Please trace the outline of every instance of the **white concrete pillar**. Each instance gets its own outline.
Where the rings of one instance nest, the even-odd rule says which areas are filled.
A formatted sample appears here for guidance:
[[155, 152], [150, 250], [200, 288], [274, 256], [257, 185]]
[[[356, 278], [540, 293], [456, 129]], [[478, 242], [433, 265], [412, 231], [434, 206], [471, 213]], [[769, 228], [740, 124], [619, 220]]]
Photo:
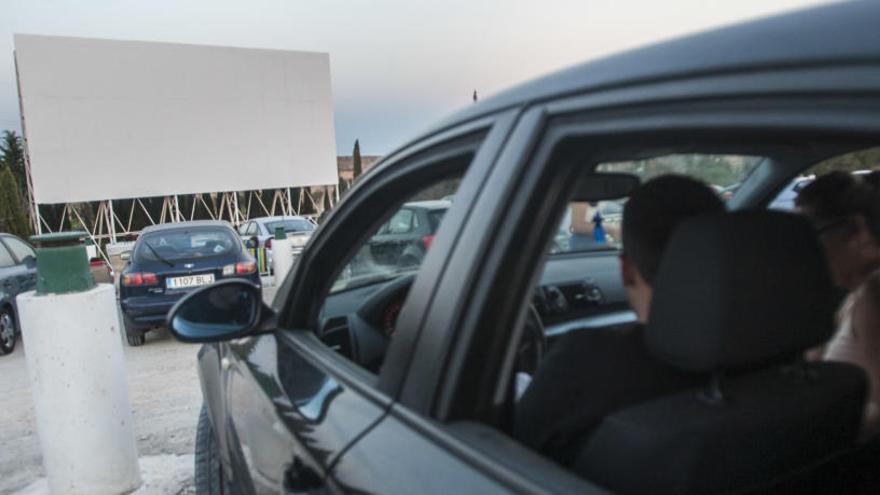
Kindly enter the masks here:
[[293, 264], [294, 261], [292, 241], [286, 237], [278, 239], [277, 236], [272, 241], [272, 258], [273, 278], [276, 288], [283, 281]]
[[[127, 493], [138, 488], [141, 483], [120, 328], [114, 288], [111, 284], [93, 285], [87, 270], [88, 263], [79, 251], [68, 251], [68, 257], [52, 259], [44, 254], [51, 249], [43, 248], [37, 251], [38, 290], [19, 294], [17, 302], [43, 460], [52, 494], [87, 494], [94, 495]], [[78, 264], [66, 280], [51, 270]], [[81, 245], [59, 248], [84, 250]]]

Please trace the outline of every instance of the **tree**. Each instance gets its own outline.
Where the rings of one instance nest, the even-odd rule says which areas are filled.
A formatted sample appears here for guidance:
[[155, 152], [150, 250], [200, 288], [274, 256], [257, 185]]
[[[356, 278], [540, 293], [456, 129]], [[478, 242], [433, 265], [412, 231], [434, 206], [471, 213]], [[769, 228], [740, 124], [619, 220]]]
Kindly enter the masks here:
[[12, 172], [9, 167], [3, 167], [0, 171], [0, 230], [16, 235], [20, 237], [27, 238], [31, 233], [30, 227], [19, 191], [19, 187]]
[[13, 131], [6, 130], [0, 138], [0, 168], [9, 168], [17, 182], [19, 189], [19, 195], [22, 199], [23, 205], [27, 197], [27, 185], [24, 160], [24, 151], [21, 138]]
[[352, 158], [353, 164], [353, 181], [363, 173], [361, 156], [359, 144], [359, 140], [356, 139], [354, 146]]

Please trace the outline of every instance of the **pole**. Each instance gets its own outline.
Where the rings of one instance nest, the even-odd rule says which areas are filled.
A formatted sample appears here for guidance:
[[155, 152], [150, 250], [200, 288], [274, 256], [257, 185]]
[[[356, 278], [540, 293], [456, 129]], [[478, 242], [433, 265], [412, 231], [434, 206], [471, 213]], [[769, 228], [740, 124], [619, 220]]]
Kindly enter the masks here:
[[110, 236], [111, 244], [116, 244], [117, 240], [116, 235], [116, 230], [115, 219], [116, 221], [115, 213], [113, 207], [113, 200], [108, 200], [109, 211], [110, 221]]
[[234, 217], [233, 224], [237, 226], [240, 222], [240, 212], [238, 202], [238, 197], [236, 191], [230, 194], [232, 194], [234, 209]]
[[283, 227], [277, 227], [274, 233], [274, 238], [272, 242], [272, 248], [271, 252], [272, 260], [273, 280], [276, 287], [279, 287], [292, 266], [294, 261], [293, 247]]
[[39, 207], [38, 203], [33, 205], [34, 218], [36, 225], [35, 231], [37, 235], [43, 234], [42, 228], [42, 224], [40, 215], [39, 211]]

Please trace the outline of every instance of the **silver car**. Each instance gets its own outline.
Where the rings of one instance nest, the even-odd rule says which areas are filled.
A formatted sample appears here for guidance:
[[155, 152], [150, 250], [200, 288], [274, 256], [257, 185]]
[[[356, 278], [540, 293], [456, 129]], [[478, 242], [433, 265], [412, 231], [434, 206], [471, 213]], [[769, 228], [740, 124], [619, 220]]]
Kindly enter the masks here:
[[[298, 256], [316, 228], [316, 224], [309, 218], [301, 216], [271, 216], [251, 219], [241, 224], [237, 230], [248, 248], [255, 250], [255, 254], [259, 261], [263, 261], [261, 271], [266, 272], [271, 271], [271, 256], [272, 242], [277, 228], [283, 228], [288, 238], [292, 240], [294, 255]], [[260, 259], [264, 252], [264, 259]]]

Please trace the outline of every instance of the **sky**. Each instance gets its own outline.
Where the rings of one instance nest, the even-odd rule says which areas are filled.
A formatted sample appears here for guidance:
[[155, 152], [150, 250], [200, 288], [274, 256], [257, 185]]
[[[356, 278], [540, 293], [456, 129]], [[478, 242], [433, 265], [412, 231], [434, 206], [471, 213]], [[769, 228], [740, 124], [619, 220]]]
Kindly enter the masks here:
[[471, 103], [474, 89], [482, 98], [521, 82], [578, 63], [646, 44], [739, 21], [830, 2], [826, 0], [420, 0], [116, 0], [0, 0], [0, 129], [19, 129], [19, 111], [13, 59], [13, 33], [22, 33], [329, 52], [338, 155], [350, 154], [356, 138], [364, 154], [386, 154], [441, 118]]

